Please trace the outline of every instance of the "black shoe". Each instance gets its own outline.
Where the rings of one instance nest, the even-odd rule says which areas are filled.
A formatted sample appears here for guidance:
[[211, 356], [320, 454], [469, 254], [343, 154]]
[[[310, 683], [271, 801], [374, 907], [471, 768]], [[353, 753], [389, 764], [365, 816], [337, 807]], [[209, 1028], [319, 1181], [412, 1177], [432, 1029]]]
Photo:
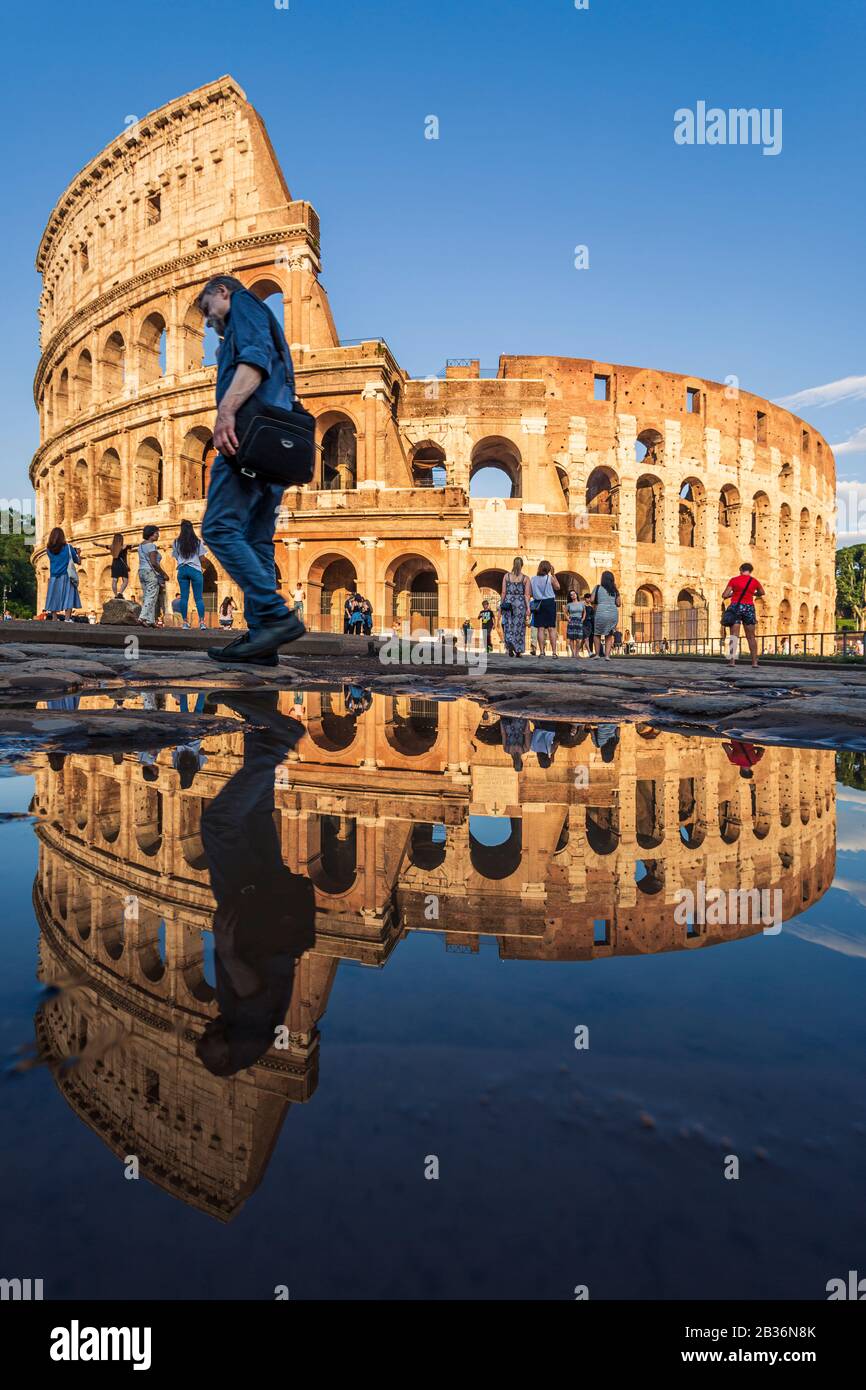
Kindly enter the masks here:
[[278, 659], [276, 654], [282, 645], [295, 641], [306, 633], [306, 627], [294, 614], [290, 614], [287, 618], [277, 623], [269, 624], [253, 633], [248, 633], [244, 639], [223, 649], [209, 649], [209, 654], [214, 660], [242, 663], [276, 665]]

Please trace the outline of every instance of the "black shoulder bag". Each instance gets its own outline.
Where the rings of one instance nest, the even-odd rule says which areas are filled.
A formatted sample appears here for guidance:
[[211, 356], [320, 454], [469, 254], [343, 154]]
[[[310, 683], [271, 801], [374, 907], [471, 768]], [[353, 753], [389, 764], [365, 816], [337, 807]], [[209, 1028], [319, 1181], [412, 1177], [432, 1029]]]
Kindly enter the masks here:
[[[233, 467], [243, 475], [285, 487], [309, 484], [315, 475], [316, 454], [314, 418], [296, 398], [291, 410], [263, 403], [253, 394], [237, 412], [235, 430], [238, 440], [238, 451], [232, 456], [225, 455]], [[292, 386], [292, 374], [287, 353], [268, 310], [272, 338], [285, 367], [287, 382]]]

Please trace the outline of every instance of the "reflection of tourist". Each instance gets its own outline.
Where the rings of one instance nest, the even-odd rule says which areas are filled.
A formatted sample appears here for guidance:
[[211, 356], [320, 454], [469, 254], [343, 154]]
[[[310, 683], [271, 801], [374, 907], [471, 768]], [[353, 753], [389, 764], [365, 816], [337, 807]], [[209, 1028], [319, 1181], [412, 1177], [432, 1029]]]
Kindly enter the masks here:
[[557, 739], [557, 726], [553, 723], [535, 720], [531, 737], [530, 748], [537, 755], [539, 766], [546, 769], [552, 765]]
[[619, 728], [613, 723], [603, 723], [593, 727], [591, 735], [592, 741], [599, 750], [603, 762], [610, 763], [614, 761], [615, 755], [619, 740]]
[[344, 701], [347, 712], [351, 715], [357, 717], [364, 713], [371, 707], [373, 698], [369, 690], [354, 684], [351, 684], [344, 689]]
[[500, 721], [502, 742], [504, 750], [512, 759], [514, 769], [519, 772], [523, 769], [522, 756], [530, 749], [530, 732], [529, 721], [522, 717], [502, 715]]
[[515, 557], [511, 571], [503, 577], [501, 591], [500, 619], [504, 643], [509, 656], [520, 657], [524, 653], [526, 644], [526, 629], [532, 595], [528, 577], [523, 572], [523, 561], [521, 557]]
[[177, 746], [172, 752], [171, 758], [173, 767], [179, 772], [179, 782], [181, 790], [187, 790], [192, 784], [196, 773], [202, 769], [207, 761], [207, 756], [201, 751], [202, 741], [198, 739]]
[[276, 691], [260, 696], [227, 694], [222, 700], [254, 723], [259, 714], [268, 728], [244, 732], [244, 763], [205, 810], [201, 819], [201, 837], [216, 905], [213, 921], [218, 1016], [207, 1024], [195, 1050], [205, 1067], [216, 1076], [229, 1076], [255, 1064], [274, 1043], [277, 1028], [284, 1023], [290, 1005], [298, 958], [314, 944], [315, 898], [309, 878], [291, 872], [283, 862], [274, 817], [274, 773], [304, 731], [296, 721], [278, 716]]
[[732, 740], [722, 745], [722, 746], [730, 762], [740, 769], [739, 776], [747, 780], [752, 779], [753, 775], [752, 769], [764, 755], [765, 749], [753, 743], [740, 740]]

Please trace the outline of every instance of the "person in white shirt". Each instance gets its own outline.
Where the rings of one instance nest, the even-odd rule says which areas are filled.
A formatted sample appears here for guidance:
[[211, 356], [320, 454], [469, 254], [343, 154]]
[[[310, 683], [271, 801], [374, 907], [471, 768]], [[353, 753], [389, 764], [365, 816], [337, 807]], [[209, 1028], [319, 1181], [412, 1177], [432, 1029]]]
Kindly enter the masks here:
[[172, 554], [178, 566], [177, 577], [180, 589], [180, 613], [184, 628], [189, 629], [189, 623], [187, 619], [190, 588], [192, 589], [201, 631], [206, 628], [203, 595], [203, 585], [204, 581], [202, 559], [207, 553], [206, 547], [199, 539], [191, 522], [183, 520], [180, 525], [179, 534], [172, 546]]
[[544, 657], [546, 644], [549, 639], [552, 656], [556, 656], [556, 604], [555, 597], [560, 587], [550, 562], [544, 559], [538, 566], [537, 575], [531, 578], [530, 583], [531, 593], [532, 627], [537, 630], [539, 655]]
[[302, 584], [298, 583], [293, 591], [293, 611], [298, 619], [303, 620], [305, 597], [304, 589]]

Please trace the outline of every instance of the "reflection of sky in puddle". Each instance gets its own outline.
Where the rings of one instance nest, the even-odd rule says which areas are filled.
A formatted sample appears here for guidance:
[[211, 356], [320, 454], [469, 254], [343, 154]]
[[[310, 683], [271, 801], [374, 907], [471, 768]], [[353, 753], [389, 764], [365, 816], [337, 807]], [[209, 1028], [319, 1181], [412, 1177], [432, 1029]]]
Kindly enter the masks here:
[[[33, 776], [0, 779], [0, 811], [34, 810], [40, 819], [0, 824], [6, 912], [0, 985], [6, 1058], [37, 1032], [45, 1060], [4, 1087], [7, 1171], [16, 1200], [5, 1221], [8, 1259], [16, 1268], [53, 1270], [48, 1296], [126, 1297], [265, 1297], [281, 1282], [297, 1297], [569, 1297], [576, 1282], [589, 1283], [591, 1297], [823, 1298], [826, 1280], [857, 1266], [866, 1233], [860, 1192], [866, 1115], [862, 1090], [866, 792], [835, 786], [831, 752], [768, 748], [748, 780], [720, 743], [622, 726], [610, 741], [581, 726], [543, 723], [543, 739], [474, 705], [340, 692], [284, 692], [279, 707], [302, 718], [308, 732], [268, 779], [281, 862], [313, 890], [315, 938], [296, 974], [286, 1021], [290, 1043], [226, 1079], [209, 1073], [195, 1055], [196, 1039], [213, 1016], [220, 967], [201, 817], [242, 766], [243, 732], [205, 737], [205, 762], [184, 788], [168, 747], [146, 764], [135, 754], [37, 757]], [[783, 932], [673, 922], [676, 894], [701, 880], [727, 888], [780, 886], [784, 894]], [[262, 829], [227, 856], [255, 879]], [[135, 1152], [151, 1181], [123, 1182], [121, 1155]], [[740, 1182], [724, 1182], [723, 1158], [741, 1156]], [[249, 919], [267, 925], [275, 898], [265, 895]], [[422, 1178], [428, 1154], [441, 1162], [439, 1183]], [[589, 1049], [574, 1047], [579, 1026], [589, 1028]], [[138, 916], [125, 922], [122, 907], [132, 894]], [[40, 1003], [40, 980], [62, 988]]]

